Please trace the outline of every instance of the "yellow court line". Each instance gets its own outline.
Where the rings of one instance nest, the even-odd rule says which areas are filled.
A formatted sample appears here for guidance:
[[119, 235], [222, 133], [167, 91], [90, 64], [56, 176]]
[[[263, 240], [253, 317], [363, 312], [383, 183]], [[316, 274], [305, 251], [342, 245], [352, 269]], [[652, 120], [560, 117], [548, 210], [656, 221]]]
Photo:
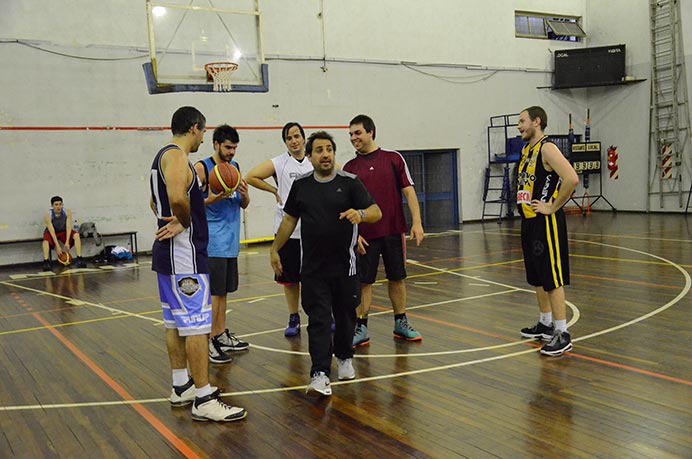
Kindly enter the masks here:
[[[78, 299], [52, 293], [21, 285], [14, 284], [6, 281], [1, 281], [0, 284], [6, 286], [29, 291], [43, 295], [49, 296], [67, 301], [80, 301], [84, 305], [90, 306], [108, 311], [112, 313], [138, 317], [140, 313], [133, 313], [126, 311], [106, 306], [101, 304], [78, 300]], [[155, 319], [147, 317], [142, 317], [143, 319], [156, 322], [158, 324], [163, 324], [163, 321], [159, 319]]]
[[120, 315], [86, 320], [46, 326], [35, 327], [29, 328], [12, 330], [0, 332], [0, 336], [21, 333], [43, 330], [57, 328], [79, 325], [109, 320], [136, 317], [135, 315], [129, 314]]
[[[649, 240], [667, 242], [681, 242], [688, 243], [692, 242], [692, 240], [688, 239], [661, 238], [646, 236], [621, 235], [613, 234], [612, 235], [606, 234], [595, 234], [591, 233], [569, 232], [570, 235], [576, 235], [592, 237], [616, 238], [621, 239]], [[582, 242], [587, 242], [585, 241], [579, 241]]]
[[[161, 313], [161, 309], [154, 310], [137, 313], [132, 313], [107, 307], [99, 304], [85, 302], [81, 302], [87, 306], [92, 306], [107, 310], [120, 314], [114, 316], [66, 323], [47, 326], [34, 327], [0, 332], [0, 336], [21, 333], [43, 330], [62, 327], [79, 325], [98, 322], [108, 320], [128, 318], [134, 317], [137, 318], [143, 318], [155, 322], [155, 325], [163, 325], [163, 320], [139, 316]], [[0, 284], [8, 286], [31, 291], [43, 295], [50, 296], [67, 301], [81, 301], [76, 299], [31, 288], [2, 281]], [[283, 296], [283, 292], [278, 294], [274, 294], [235, 299], [227, 301], [227, 303], [235, 303], [245, 301], [250, 301], [256, 299]]]
[[[691, 239], [662, 238], [658, 237], [611, 234], [588, 233], [568, 231], [569, 235], [573, 236], [577, 235], [580, 236], [596, 238], [607, 238], [628, 239], [652, 241], [672, 242], [692, 243]], [[502, 231], [478, 231], [484, 234], [519, 236], [520, 234], [520, 230], [508, 230]], [[590, 242], [582, 240], [569, 238], [569, 242]]]
[[[463, 267], [445, 270], [440, 272], [435, 272], [411, 275], [407, 275], [407, 279], [419, 278], [423, 277], [436, 276], [441, 275], [447, 273], [453, 273], [462, 271], [466, 271], [490, 267], [494, 267], [509, 264], [519, 263], [523, 263], [522, 259], [508, 261], [486, 264], [468, 267]], [[420, 262], [413, 260], [408, 259], [406, 263], [413, 265], [419, 265], [424, 266]], [[389, 281], [386, 279], [382, 279], [375, 282], [381, 284]]]
[[250, 301], [260, 299], [276, 297], [283, 297], [285, 293], [279, 293], [275, 294], [272, 294], [255, 296], [251, 297], [240, 298], [229, 300], [228, 299], [227, 304], [230, 303], [234, 303], [246, 301]]
[[[672, 266], [668, 263], [656, 261], [649, 261], [630, 259], [611, 257], [607, 257], [588, 255], [570, 254], [570, 257], [574, 257], [592, 259], [610, 261], [616, 261], [625, 263], [648, 264], [653, 265], [657, 265]], [[691, 265], [678, 265], [687, 268]], [[582, 242], [587, 242], [585, 241], [579, 241]]]

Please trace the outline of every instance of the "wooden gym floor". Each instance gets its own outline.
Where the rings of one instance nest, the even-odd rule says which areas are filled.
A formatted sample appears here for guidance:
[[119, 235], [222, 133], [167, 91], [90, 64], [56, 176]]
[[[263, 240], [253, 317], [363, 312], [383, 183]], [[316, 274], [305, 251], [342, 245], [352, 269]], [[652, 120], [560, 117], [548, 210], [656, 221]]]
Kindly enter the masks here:
[[235, 354], [231, 365], [211, 365], [212, 384], [223, 387], [228, 400], [249, 410], [248, 419], [232, 423], [203, 423], [191, 421], [189, 408], [172, 409], [167, 401], [170, 379], [154, 273], [146, 256], [138, 264], [43, 276], [36, 266], [0, 269], [0, 457], [40, 458], [109, 457], [137, 458], [224, 457], [257, 458], [291, 457], [502, 458], [692, 458], [692, 317], [689, 268], [692, 264], [691, 220], [681, 215], [595, 213], [589, 217], [569, 216], [572, 285], [567, 290], [574, 351], [560, 358], [540, 357], [536, 343], [519, 339], [519, 329], [537, 321], [536, 299], [524, 280], [518, 222], [463, 225], [463, 230], [430, 235], [419, 249], [409, 243], [408, 314], [411, 322], [424, 336], [422, 343], [403, 343], [392, 338], [392, 318], [384, 283], [377, 284], [369, 324], [372, 346], [358, 350], [354, 364], [358, 379], [347, 383], [333, 382], [333, 397], [323, 398], [303, 394], [310, 366], [305, 329], [300, 337], [288, 339], [282, 335], [287, 316], [281, 287], [273, 283], [265, 245], [245, 248], [239, 258], [241, 288], [229, 298], [228, 328], [251, 343], [251, 350]]

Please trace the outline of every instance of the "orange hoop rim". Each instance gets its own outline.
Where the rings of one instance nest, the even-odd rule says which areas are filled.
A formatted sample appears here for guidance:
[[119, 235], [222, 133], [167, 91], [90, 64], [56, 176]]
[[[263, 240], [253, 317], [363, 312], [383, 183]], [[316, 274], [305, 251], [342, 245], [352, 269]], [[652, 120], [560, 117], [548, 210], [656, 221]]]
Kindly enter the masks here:
[[207, 75], [208, 82], [213, 79], [213, 75], [225, 71], [229, 72], [233, 72], [237, 70], [239, 64], [232, 62], [215, 62], [211, 63], [207, 63], [204, 67]]

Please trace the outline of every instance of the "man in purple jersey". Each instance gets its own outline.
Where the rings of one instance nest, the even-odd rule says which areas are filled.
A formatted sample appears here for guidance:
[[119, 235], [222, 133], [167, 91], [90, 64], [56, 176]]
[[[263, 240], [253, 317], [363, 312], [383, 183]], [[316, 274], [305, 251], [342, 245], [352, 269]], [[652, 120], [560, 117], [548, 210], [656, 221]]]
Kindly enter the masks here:
[[406, 292], [405, 277], [406, 246], [405, 235], [407, 228], [403, 208], [402, 192], [406, 199], [412, 218], [410, 236], [419, 246], [424, 238], [419, 206], [412, 180], [407, 166], [400, 153], [382, 149], [375, 144], [376, 130], [374, 122], [369, 116], [359, 115], [351, 120], [349, 129], [350, 139], [356, 150], [356, 157], [345, 164], [343, 169], [358, 176], [382, 211], [383, 218], [375, 224], [359, 227], [358, 249], [361, 255], [359, 269], [362, 291], [361, 304], [356, 311], [358, 315], [353, 343], [354, 347], [369, 345], [370, 340], [367, 329], [368, 314], [372, 301], [372, 285], [375, 281], [380, 257], [382, 256], [388, 281], [388, 293], [394, 312], [394, 337], [411, 341], [421, 341], [423, 336], [408, 323], [406, 315]]
[[247, 413], [243, 408], [229, 406], [220, 399], [220, 390], [209, 385], [207, 340], [211, 327], [211, 304], [207, 250], [208, 234], [203, 195], [194, 169], [189, 160], [189, 152], [196, 152], [203, 141], [206, 123], [205, 116], [194, 107], [181, 107], [174, 114], [171, 122], [172, 140], [157, 153], [152, 163], [150, 174], [151, 195], [150, 205], [157, 218], [157, 230], [152, 250], [152, 268], [157, 274], [160, 298], [166, 332], [166, 343], [172, 372], [173, 386], [169, 400], [173, 407], [192, 405], [192, 419], [202, 421], [235, 421], [246, 417]]

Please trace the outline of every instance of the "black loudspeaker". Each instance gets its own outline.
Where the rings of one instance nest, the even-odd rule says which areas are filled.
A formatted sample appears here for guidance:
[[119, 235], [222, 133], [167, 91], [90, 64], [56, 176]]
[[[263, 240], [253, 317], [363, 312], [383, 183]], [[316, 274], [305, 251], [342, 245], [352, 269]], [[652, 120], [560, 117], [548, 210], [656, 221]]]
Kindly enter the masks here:
[[625, 80], [625, 44], [609, 46], [577, 49], [558, 50], [554, 51], [554, 88], [570, 88], [622, 84]]

